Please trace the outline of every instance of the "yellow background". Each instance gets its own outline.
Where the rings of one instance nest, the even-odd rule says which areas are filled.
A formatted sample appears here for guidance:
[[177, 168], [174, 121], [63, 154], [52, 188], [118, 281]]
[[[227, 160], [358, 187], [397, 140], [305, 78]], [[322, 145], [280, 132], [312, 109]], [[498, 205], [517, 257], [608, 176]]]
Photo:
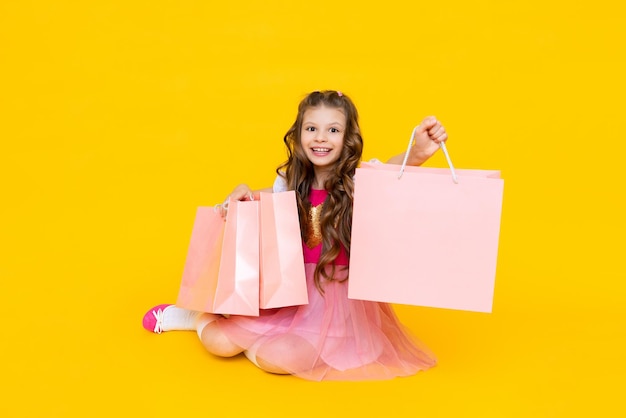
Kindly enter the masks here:
[[[624, 8], [616, 1], [448, 1], [410, 2], [315, 1], [214, 2], [206, 1], [29, 1], [0, 3], [0, 313], [1, 359], [0, 417], [123, 416], [323, 416], [524, 417], [619, 416], [624, 413], [625, 340], [624, 197]], [[364, 158], [386, 158], [403, 149], [413, 126], [429, 113], [439, 116], [450, 133], [449, 151], [457, 168], [500, 169], [506, 181], [494, 313], [484, 314], [399, 305], [400, 318], [439, 355], [439, 366], [425, 373], [388, 382], [316, 383], [265, 374], [241, 358], [226, 360], [207, 355], [193, 333], [150, 334], [141, 328], [141, 317], [151, 305], [175, 301], [196, 206], [216, 204], [240, 181], [260, 188], [271, 184], [274, 169], [285, 157], [281, 138], [294, 119], [298, 101], [311, 89], [340, 89], [351, 96], [359, 108], [366, 145]], [[428, 163], [441, 167], [446, 163], [439, 154]]]

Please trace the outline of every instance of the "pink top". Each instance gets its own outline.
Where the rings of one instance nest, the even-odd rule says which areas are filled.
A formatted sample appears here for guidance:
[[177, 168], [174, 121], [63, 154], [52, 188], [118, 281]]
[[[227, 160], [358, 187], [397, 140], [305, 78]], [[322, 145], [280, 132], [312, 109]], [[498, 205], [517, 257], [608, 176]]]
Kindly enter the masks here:
[[[303, 251], [305, 263], [312, 263], [316, 264], [319, 260], [321, 255], [322, 243], [311, 249], [303, 242]], [[310, 202], [314, 206], [318, 205], [326, 199], [328, 192], [324, 190], [311, 189], [309, 197]], [[349, 259], [344, 248], [342, 247], [338, 256], [333, 263], [336, 265], [341, 265], [345, 266], [349, 265]]]

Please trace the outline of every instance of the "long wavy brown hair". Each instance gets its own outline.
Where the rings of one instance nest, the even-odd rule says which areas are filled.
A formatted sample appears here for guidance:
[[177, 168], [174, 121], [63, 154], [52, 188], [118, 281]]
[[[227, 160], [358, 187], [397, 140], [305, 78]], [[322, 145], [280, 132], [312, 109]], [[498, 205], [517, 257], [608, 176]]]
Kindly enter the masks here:
[[346, 95], [333, 90], [311, 92], [299, 103], [296, 120], [283, 138], [287, 148], [288, 159], [276, 169], [277, 174], [285, 178], [289, 190], [295, 190], [296, 192], [302, 237], [305, 236], [306, 218], [310, 208], [309, 194], [315, 177], [312, 163], [308, 160], [301, 144], [301, 136], [304, 113], [308, 109], [322, 106], [340, 109], [346, 117], [342, 151], [324, 185], [325, 189], [328, 193], [320, 218], [320, 224], [322, 235], [322, 251], [314, 273], [315, 284], [318, 290], [324, 294], [321, 276], [328, 280], [334, 280], [335, 266], [334, 262], [343, 246], [349, 257], [350, 251], [354, 183], [353, 178], [362, 156], [363, 142], [358, 121], [358, 113], [354, 104]]

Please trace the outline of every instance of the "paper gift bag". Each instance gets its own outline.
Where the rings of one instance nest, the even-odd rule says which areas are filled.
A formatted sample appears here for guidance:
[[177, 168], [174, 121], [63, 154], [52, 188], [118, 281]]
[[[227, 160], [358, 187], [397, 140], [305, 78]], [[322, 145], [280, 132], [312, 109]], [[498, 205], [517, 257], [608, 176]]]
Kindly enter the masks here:
[[296, 199], [294, 191], [276, 193], [260, 193], [260, 261], [260, 307], [265, 309], [288, 306], [308, 304], [308, 299], [300, 227]]
[[503, 190], [503, 182], [498, 171], [468, 170], [456, 170], [456, 184], [449, 169], [407, 167], [399, 179], [400, 166], [384, 164], [364, 164], [356, 170], [350, 261], [349, 298], [482, 312], [491, 312], [495, 279]]
[[257, 316], [259, 312], [259, 222], [258, 201], [248, 202], [230, 201], [226, 222], [212, 207], [198, 207], [184, 269], [183, 276], [176, 305], [184, 308], [211, 313]]
[[219, 275], [214, 304], [214, 312], [222, 314], [234, 314], [255, 316], [259, 314], [259, 201], [234, 201], [230, 200], [225, 227]]
[[213, 312], [213, 305], [219, 272], [222, 244], [225, 226], [225, 221], [219, 213], [212, 207], [198, 207], [188, 249], [176, 305], [188, 309], [206, 312]]

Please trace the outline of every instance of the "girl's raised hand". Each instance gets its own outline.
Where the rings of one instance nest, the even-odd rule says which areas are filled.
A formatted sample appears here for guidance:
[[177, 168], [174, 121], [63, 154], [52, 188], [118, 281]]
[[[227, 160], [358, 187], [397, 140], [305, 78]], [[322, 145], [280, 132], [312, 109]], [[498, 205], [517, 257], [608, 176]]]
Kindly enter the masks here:
[[431, 157], [440, 147], [439, 143], [446, 141], [448, 136], [444, 127], [434, 116], [427, 116], [417, 128], [415, 132], [414, 144], [411, 148], [410, 153], [411, 160], [424, 161]]

